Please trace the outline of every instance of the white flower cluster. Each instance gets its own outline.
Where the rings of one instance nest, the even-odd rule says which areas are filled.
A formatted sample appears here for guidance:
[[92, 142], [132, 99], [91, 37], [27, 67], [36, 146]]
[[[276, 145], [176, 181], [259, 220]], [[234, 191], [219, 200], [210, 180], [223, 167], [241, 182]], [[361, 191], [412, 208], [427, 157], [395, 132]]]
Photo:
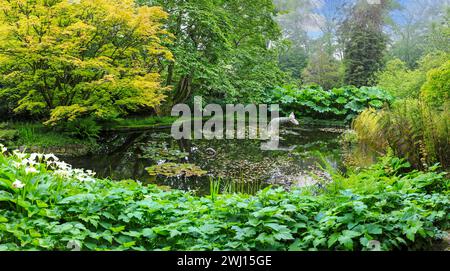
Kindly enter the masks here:
[[[47, 169], [53, 170], [53, 174], [54, 174], [62, 178], [71, 179], [77, 180], [82, 182], [91, 181], [91, 182], [96, 181], [94, 177], [96, 173], [90, 170], [77, 169], [73, 169], [71, 165], [59, 160], [59, 158], [53, 154], [46, 154], [34, 153], [28, 154], [15, 150], [12, 154], [16, 159], [12, 162], [14, 167], [18, 169], [25, 167], [25, 172], [27, 175], [31, 174], [35, 174], [39, 173], [38, 167], [41, 165], [45, 165]], [[18, 179], [13, 186], [19, 189], [25, 186]], [[2, 150], [2, 154], [8, 150], [4, 146], [0, 144], [0, 149]]]
[[52, 154], [50, 154], [55, 159], [53, 160], [46, 160], [47, 166], [49, 168], [53, 170], [54, 170], [54, 174], [60, 177], [74, 179], [83, 182], [94, 182], [95, 178], [94, 177], [96, 173], [90, 170], [77, 169], [73, 169], [72, 166], [62, 161], [59, 161], [57, 157]]

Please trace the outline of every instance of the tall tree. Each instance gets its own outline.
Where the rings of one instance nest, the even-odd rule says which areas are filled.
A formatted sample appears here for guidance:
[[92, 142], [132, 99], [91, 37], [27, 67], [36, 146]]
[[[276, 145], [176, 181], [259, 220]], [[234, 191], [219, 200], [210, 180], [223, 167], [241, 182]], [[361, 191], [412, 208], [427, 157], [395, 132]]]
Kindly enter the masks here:
[[427, 52], [439, 51], [443, 51], [450, 54], [450, 48], [449, 44], [450, 36], [450, 6], [448, 3], [442, 7], [443, 12], [442, 17], [432, 23], [431, 30], [426, 36], [427, 46]]
[[[448, 39], [442, 38], [444, 36], [440, 30], [443, 22], [445, 24], [445, 7], [449, 5], [445, 1], [435, 0], [410, 0], [403, 4], [400, 10], [395, 12], [396, 20], [392, 23], [391, 36], [393, 42], [390, 50], [390, 54], [394, 58], [398, 58], [407, 64], [409, 68], [414, 68], [418, 65], [418, 61], [427, 53], [437, 50], [442, 50], [448, 48]], [[441, 40], [440, 45], [434, 46], [435, 42]]]
[[161, 28], [161, 22], [168, 16], [160, 7], [145, 7], [137, 8], [132, 0], [81, 0], [77, 1], [55, 0], [0, 0], [0, 83], [3, 87], [0, 91], [0, 99], [8, 104], [10, 110], [18, 113], [22, 112], [47, 118], [51, 112], [51, 122], [61, 119], [72, 119], [86, 115], [93, 115], [98, 118], [109, 118], [139, 110], [150, 109], [158, 105], [165, 97], [161, 87], [156, 64], [164, 59], [172, 59], [172, 54], [161, 44], [167, 37], [167, 32]]
[[347, 0], [334, 0], [330, 1], [320, 9], [319, 13], [323, 18], [323, 23], [319, 25], [321, 32], [322, 36], [318, 40], [318, 44], [330, 58], [335, 57], [333, 58], [342, 59], [343, 57], [343, 43], [339, 34], [339, 27], [341, 23], [345, 20], [346, 12], [352, 4], [352, 3]]
[[308, 55], [313, 49], [311, 47], [310, 40], [308, 33], [312, 31], [316, 31], [320, 30], [319, 26], [323, 23], [323, 18], [317, 14], [314, 10], [322, 5], [321, 1], [313, 0], [275, 0], [274, 2], [279, 12], [277, 18], [276, 18], [282, 29], [283, 38], [292, 41], [293, 47], [302, 47]]
[[345, 75], [344, 80], [346, 84], [358, 86], [373, 85], [376, 83], [376, 74], [383, 66], [383, 60], [387, 44], [387, 37], [383, 30], [385, 17], [390, 7], [391, 1], [387, 0], [381, 0], [375, 4], [371, 4], [364, 0], [360, 0], [350, 10], [349, 16], [344, 21], [341, 26], [341, 32], [344, 43], [344, 53]]
[[278, 40], [280, 34], [278, 26], [273, 18], [276, 11], [271, 0], [258, 0], [252, 1], [236, 0], [137, 0], [141, 5], [161, 5], [170, 14], [167, 26], [168, 30], [175, 35], [173, 43], [167, 46], [174, 52], [174, 61], [162, 62], [160, 67], [166, 79], [166, 85], [173, 88], [171, 95], [171, 103], [184, 102], [192, 97], [194, 93], [217, 98], [223, 102], [228, 100], [239, 99], [247, 100], [256, 97], [262, 96], [261, 92], [271, 88], [279, 79], [280, 71], [276, 65], [276, 51], [268, 46], [269, 42]]
[[280, 68], [284, 71], [288, 72], [294, 79], [301, 79], [301, 75], [303, 70], [307, 65], [309, 56], [304, 48], [300, 46], [296, 45], [289, 41], [286, 46], [282, 48], [279, 56], [279, 62]]
[[314, 48], [312, 40], [309, 36], [309, 32], [320, 30], [320, 26], [323, 22], [323, 18], [313, 10], [318, 8], [323, 4], [322, 1], [312, 0], [275, 0], [274, 2], [277, 8], [278, 12], [276, 19], [280, 26], [282, 31], [283, 39], [287, 41], [288, 46], [281, 51], [279, 61], [282, 69], [289, 72], [296, 79], [300, 79], [303, 70], [307, 65], [309, 56], [314, 53]]

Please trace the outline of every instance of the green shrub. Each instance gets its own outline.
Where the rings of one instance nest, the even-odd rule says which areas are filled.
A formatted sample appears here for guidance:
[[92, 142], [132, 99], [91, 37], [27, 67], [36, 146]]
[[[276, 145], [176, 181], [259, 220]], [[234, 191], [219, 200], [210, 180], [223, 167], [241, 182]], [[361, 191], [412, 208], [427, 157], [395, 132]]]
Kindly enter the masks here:
[[327, 91], [323, 90], [320, 86], [314, 85], [306, 86], [302, 88], [298, 88], [292, 85], [288, 85], [283, 87], [279, 87], [274, 90], [267, 102], [281, 105], [282, 110], [286, 113], [294, 112], [305, 117], [344, 119], [350, 120], [368, 107], [381, 108], [392, 101], [392, 97], [386, 92], [381, 89], [374, 87], [364, 87], [358, 88], [350, 86], [337, 88]]
[[70, 121], [65, 122], [60, 124], [58, 128], [68, 135], [77, 138], [81, 139], [94, 140], [98, 138], [102, 128], [97, 123], [93, 118], [85, 118], [81, 119], [77, 119]]
[[424, 76], [420, 70], [408, 70], [406, 63], [405, 63], [399, 59], [395, 59], [387, 62], [386, 67], [383, 71], [378, 74], [378, 87], [385, 89], [393, 96], [399, 98], [405, 98], [409, 97], [414, 98], [418, 98], [420, 94], [420, 89], [424, 82]]
[[307, 66], [303, 71], [301, 76], [305, 84], [313, 84], [313, 83], [321, 85], [324, 89], [330, 89], [342, 85], [342, 81], [344, 74], [345, 69], [343, 65], [337, 60], [333, 57], [323, 51], [319, 51], [311, 56], [308, 62]]
[[11, 156], [0, 155], [0, 250], [66, 250], [69, 242], [79, 245], [82, 250], [370, 250], [379, 245], [379, 250], [428, 249], [433, 241], [444, 237], [444, 230], [448, 229], [449, 200], [448, 195], [448, 180], [444, 179], [443, 174], [414, 172], [410, 175], [397, 176], [395, 171], [385, 169], [385, 165], [360, 173], [353, 173], [347, 178], [354, 179], [353, 183], [363, 183], [369, 177], [374, 185], [372, 190], [356, 189], [360, 192], [337, 188], [316, 196], [309, 196], [298, 189], [287, 193], [282, 189], [265, 189], [255, 196], [239, 195], [216, 195], [212, 197], [197, 197], [185, 192], [173, 190], [167, 191], [154, 186], [131, 181], [116, 182], [108, 180], [95, 179], [91, 173], [72, 169], [49, 155], [25, 155], [17, 152]]
[[440, 108], [445, 104], [443, 103], [449, 103], [450, 93], [450, 61], [447, 61], [444, 65], [436, 69], [431, 70], [428, 74], [426, 83], [423, 86], [421, 90], [421, 98], [430, 105], [435, 107]]
[[0, 143], [7, 145], [10, 145], [13, 141], [17, 139], [18, 135], [18, 131], [17, 130], [9, 129], [0, 129]]
[[0, 144], [9, 145], [15, 140], [17, 139], [18, 135], [18, 131], [9, 127], [8, 123], [0, 123]]
[[28, 148], [34, 147], [47, 148], [56, 148], [64, 146], [73, 145], [90, 145], [91, 147], [95, 147], [96, 143], [88, 140], [83, 140], [72, 137], [53, 128], [45, 126], [39, 123], [31, 123], [17, 122], [10, 125], [12, 128], [18, 131], [18, 138], [10, 145], [15, 146], [25, 146]]
[[427, 55], [421, 59], [417, 68], [413, 70], [408, 69], [406, 63], [405, 63], [399, 59], [394, 59], [388, 62], [383, 70], [377, 74], [378, 87], [384, 89], [397, 98], [403, 99], [406, 98], [419, 98], [422, 86], [424, 85], [427, 80], [427, 74], [432, 70], [440, 67], [450, 59], [450, 54], [443, 52], [437, 51]]
[[447, 191], [450, 185], [449, 180], [445, 179], [447, 172], [438, 172], [439, 167], [436, 166], [428, 168], [428, 172], [413, 171], [411, 165], [406, 159], [402, 159], [395, 157], [388, 153], [388, 155], [379, 158], [378, 162], [366, 168], [356, 170], [350, 169], [345, 176], [335, 172], [333, 176], [334, 182], [328, 188], [328, 193], [340, 193], [340, 191], [350, 189], [356, 193], [369, 195], [381, 191], [390, 191], [398, 189], [404, 192], [413, 193], [417, 192], [417, 187], [420, 187], [419, 191], [425, 191], [428, 193], [439, 193]]

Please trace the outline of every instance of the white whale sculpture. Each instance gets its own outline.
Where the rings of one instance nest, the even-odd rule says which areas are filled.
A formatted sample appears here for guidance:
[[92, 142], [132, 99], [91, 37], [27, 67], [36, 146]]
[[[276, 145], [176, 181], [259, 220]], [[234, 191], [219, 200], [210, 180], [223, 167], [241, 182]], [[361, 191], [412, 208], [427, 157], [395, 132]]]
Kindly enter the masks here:
[[296, 147], [295, 145], [287, 148], [278, 146], [281, 138], [280, 137], [280, 128], [282, 125], [289, 124], [296, 125], [296, 126], [300, 125], [300, 124], [296, 118], [295, 114], [293, 112], [288, 116], [290, 117], [282, 117], [273, 119], [270, 123], [268, 129], [268, 135], [270, 139], [268, 142], [265, 142], [261, 144], [261, 150], [272, 150], [291, 151], [295, 149]]

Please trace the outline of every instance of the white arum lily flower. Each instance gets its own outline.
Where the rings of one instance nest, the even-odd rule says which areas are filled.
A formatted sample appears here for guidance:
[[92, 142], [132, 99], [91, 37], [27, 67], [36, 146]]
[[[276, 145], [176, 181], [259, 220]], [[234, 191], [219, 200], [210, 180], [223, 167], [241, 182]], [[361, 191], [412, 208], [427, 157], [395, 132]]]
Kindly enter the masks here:
[[97, 174], [91, 170], [86, 170], [86, 174], [90, 176], [94, 176]]
[[15, 189], [21, 189], [26, 185], [19, 180], [16, 180], [16, 181], [12, 183], [12, 187]]
[[72, 172], [77, 175], [84, 175], [84, 171], [80, 169], [73, 169]]
[[21, 160], [25, 158], [27, 155], [27, 154], [20, 152], [16, 150], [12, 152], [14, 153], [13, 154], [18, 158]]
[[64, 170], [68, 170], [71, 169], [71, 166], [68, 164], [64, 162], [55, 162], [56, 166], [60, 169]]
[[28, 159], [28, 162], [30, 166], [33, 166], [38, 164], [34, 159], [33, 161], [30, 157], [30, 159]]
[[32, 174], [40, 172], [35, 168], [33, 167], [27, 167], [25, 170], [25, 171], [27, 175], [31, 173]]
[[7, 149], [4, 145], [0, 144], [0, 153], [2, 154], [6, 152], [7, 150]]
[[22, 164], [24, 165], [28, 165], [33, 166], [39, 164], [30, 158], [28, 159], [26, 159], [22, 160]]
[[36, 153], [32, 153], [30, 156], [29, 160], [34, 162], [37, 161], [41, 161], [43, 157], [43, 154]]
[[57, 157], [53, 154], [45, 154], [44, 156], [44, 160], [46, 160], [46, 161], [50, 159], [53, 159], [55, 161], [59, 161], [59, 158]]
[[95, 182], [96, 180], [94, 178], [87, 176], [77, 176], [75, 179], [81, 182]]
[[21, 163], [14, 161], [12, 163], [15, 168], [17, 169], [21, 168]]

